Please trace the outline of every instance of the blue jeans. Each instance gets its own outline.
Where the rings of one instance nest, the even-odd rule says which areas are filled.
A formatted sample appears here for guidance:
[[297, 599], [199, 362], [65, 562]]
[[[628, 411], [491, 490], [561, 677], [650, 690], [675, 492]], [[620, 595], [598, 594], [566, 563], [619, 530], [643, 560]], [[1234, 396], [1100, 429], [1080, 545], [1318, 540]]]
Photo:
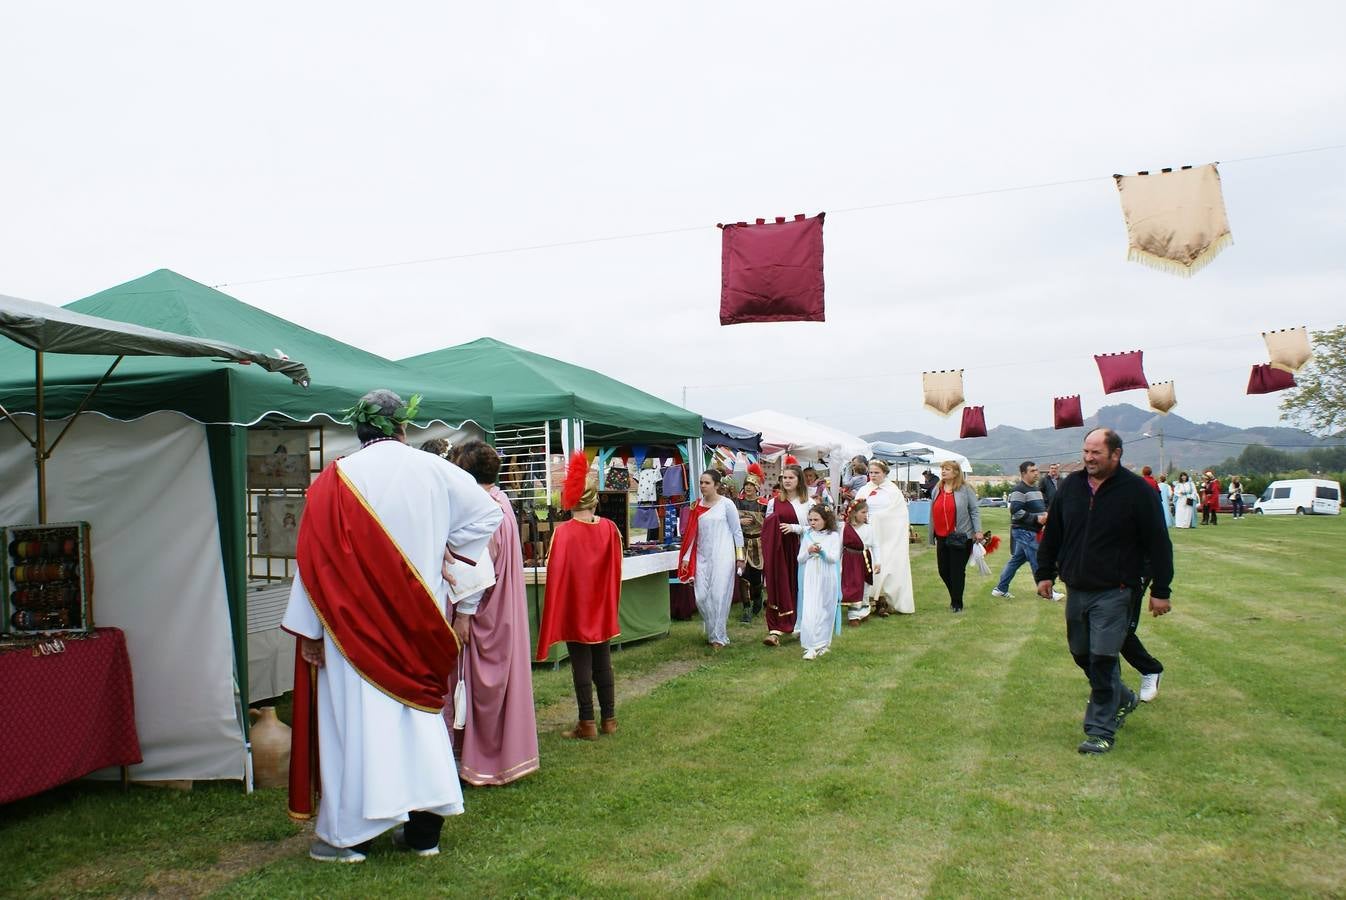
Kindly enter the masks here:
[[996, 589], [1003, 593], [1008, 592], [1010, 582], [1017, 571], [1026, 561], [1030, 565], [1030, 575], [1037, 569], [1037, 543], [1035, 531], [1014, 527], [1011, 531], [1012, 554], [1002, 572]]

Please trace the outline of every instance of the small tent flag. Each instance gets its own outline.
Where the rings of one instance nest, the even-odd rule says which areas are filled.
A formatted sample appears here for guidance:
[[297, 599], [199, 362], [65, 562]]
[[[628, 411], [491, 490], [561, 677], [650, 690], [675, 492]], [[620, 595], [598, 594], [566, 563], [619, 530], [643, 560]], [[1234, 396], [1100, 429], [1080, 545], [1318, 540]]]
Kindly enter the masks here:
[[1054, 398], [1054, 429], [1059, 430], [1074, 427], [1082, 427], [1084, 423], [1082, 414], [1081, 399], [1079, 395]]
[[976, 437], [987, 437], [987, 431], [984, 410], [984, 406], [966, 406], [963, 410], [960, 434], [960, 439]]
[[1298, 386], [1293, 374], [1274, 367], [1269, 364], [1257, 364], [1252, 367], [1246, 393], [1249, 395], [1270, 393]]
[[1168, 380], [1167, 382], [1155, 383], [1150, 384], [1148, 388], [1148, 396], [1150, 408], [1162, 414], [1168, 414], [1171, 409], [1177, 405], [1174, 382]]
[[1119, 192], [1129, 237], [1128, 260], [1140, 262], [1163, 271], [1187, 277], [1213, 260], [1232, 240], [1223, 200], [1220, 179], [1217, 166], [1213, 163], [1197, 167], [1185, 166], [1178, 170], [1164, 169], [1157, 173], [1141, 172], [1134, 176], [1114, 175]]
[[799, 213], [792, 222], [778, 216], [773, 224], [757, 218], [755, 226], [744, 222], [720, 225], [722, 232], [722, 281], [720, 319], [722, 325], [762, 322], [797, 321], [824, 321], [823, 234], [824, 213], [810, 219]]
[[1307, 328], [1302, 327], [1263, 332], [1269, 355], [1269, 364], [1274, 368], [1293, 373], [1299, 371], [1312, 355]]
[[963, 370], [943, 370], [935, 372], [923, 372], [922, 377], [924, 396], [924, 406], [946, 417], [965, 400], [963, 389]]
[[1099, 369], [1105, 394], [1136, 389], [1148, 389], [1148, 382], [1143, 371], [1143, 351], [1136, 351], [1098, 355], [1094, 356]]

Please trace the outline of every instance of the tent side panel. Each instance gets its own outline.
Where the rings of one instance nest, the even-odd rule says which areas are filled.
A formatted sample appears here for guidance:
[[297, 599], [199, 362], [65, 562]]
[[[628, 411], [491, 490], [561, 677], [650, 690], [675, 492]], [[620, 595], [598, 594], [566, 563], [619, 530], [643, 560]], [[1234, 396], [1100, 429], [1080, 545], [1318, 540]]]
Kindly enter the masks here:
[[[246, 461], [247, 443], [245, 426], [209, 425], [206, 429], [212, 480], [214, 488], [224, 580], [230, 618], [234, 661], [240, 697], [249, 698], [247, 642], [247, 550]], [[245, 716], [242, 724], [246, 733], [250, 724]]]

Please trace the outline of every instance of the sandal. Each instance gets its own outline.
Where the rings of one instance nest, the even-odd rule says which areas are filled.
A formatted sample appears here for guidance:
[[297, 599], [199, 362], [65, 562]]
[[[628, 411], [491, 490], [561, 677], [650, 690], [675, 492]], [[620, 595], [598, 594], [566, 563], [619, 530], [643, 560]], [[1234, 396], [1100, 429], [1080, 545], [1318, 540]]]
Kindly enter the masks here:
[[779, 646], [779, 638], [773, 634], [769, 634], [764, 638], [763, 642], [765, 646], [775, 647]]

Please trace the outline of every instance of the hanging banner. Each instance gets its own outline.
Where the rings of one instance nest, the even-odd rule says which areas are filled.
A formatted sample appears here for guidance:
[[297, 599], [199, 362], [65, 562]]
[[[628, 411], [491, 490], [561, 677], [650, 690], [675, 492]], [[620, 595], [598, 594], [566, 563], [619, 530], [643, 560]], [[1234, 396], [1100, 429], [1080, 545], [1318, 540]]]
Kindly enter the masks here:
[[1114, 175], [1119, 192], [1129, 239], [1128, 259], [1186, 278], [1214, 259], [1232, 240], [1223, 200], [1220, 179], [1215, 163], [1195, 167], [1185, 166], [1178, 170], [1164, 169], [1157, 173], [1141, 172], [1134, 176]]
[[1250, 395], [1271, 393], [1298, 386], [1293, 374], [1274, 367], [1269, 364], [1257, 364], [1252, 367], [1246, 393]]
[[925, 407], [946, 417], [965, 400], [963, 390], [963, 370], [943, 370], [934, 372], [923, 372], [922, 377]]
[[1269, 364], [1275, 368], [1291, 373], [1298, 372], [1310, 358], [1312, 354], [1307, 328], [1301, 327], [1285, 329], [1262, 333], [1268, 349]]
[[1063, 397], [1055, 397], [1053, 407], [1054, 429], [1058, 430], [1075, 427], [1082, 427], [1084, 423], [1082, 414], [1081, 399], [1079, 395]]
[[984, 410], [983, 406], [966, 406], [963, 410], [960, 432], [960, 439], [976, 437], [987, 437], [987, 431]]
[[1148, 382], [1143, 371], [1143, 351], [1130, 351], [1130, 352], [1094, 355], [1102, 380], [1104, 393], [1108, 394], [1135, 389], [1148, 390]]
[[1149, 384], [1148, 391], [1149, 404], [1151, 409], [1165, 415], [1177, 404], [1174, 382], [1169, 381], [1165, 382]]
[[810, 219], [799, 213], [792, 222], [778, 216], [773, 224], [759, 218], [753, 226], [743, 222], [719, 226], [722, 230], [722, 281], [720, 319], [722, 325], [762, 322], [802, 321], [824, 321], [823, 234], [824, 213]]

